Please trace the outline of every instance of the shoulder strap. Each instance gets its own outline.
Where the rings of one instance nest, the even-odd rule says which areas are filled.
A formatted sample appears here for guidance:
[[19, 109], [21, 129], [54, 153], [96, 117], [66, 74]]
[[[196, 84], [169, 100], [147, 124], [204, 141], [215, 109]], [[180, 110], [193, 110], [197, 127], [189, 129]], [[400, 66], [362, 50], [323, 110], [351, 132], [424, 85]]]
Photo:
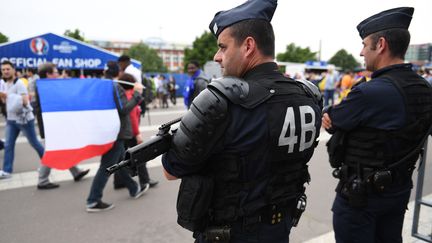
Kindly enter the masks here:
[[274, 92], [273, 92], [267, 88], [262, 86], [255, 82], [248, 82], [242, 79], [234, 77], [222, 77], [224, 78], [214, 79], [208, 86], [215, 89], [219, 91], [225, 96], [233, 103], [241, 106], [247, 109], [252, 109], [264, 102], [268, 99], [273, 96]]
[[311, 82], [307, 80], [301, 79], [303, 80], [295, 80], [298, 85], [299, 83], [302, 88], [307, 94], [308, 95], [314, 99], [315, 103], [319, 105], [322, 110], [323, 106], [323, 98], [321, 93], [316, 85], [315, 85]]

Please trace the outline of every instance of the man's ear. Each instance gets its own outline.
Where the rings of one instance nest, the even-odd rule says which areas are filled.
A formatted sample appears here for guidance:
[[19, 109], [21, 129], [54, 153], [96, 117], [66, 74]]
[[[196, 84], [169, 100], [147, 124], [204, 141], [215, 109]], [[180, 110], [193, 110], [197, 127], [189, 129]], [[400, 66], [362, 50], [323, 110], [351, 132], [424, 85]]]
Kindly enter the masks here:
[[244, 42], [244, 44], [245, 52], [246, 56], [250, 56], [251, 54], [255, 53], [257, 47], [256, 42], [252, 37], [247, 37]]
[[386, 39], [384, 37], [380, 37], [377, 42], [376, 47], [376, 48], [378, 52], [378, 53], [382, 54], [388, 47], [388, 45]]

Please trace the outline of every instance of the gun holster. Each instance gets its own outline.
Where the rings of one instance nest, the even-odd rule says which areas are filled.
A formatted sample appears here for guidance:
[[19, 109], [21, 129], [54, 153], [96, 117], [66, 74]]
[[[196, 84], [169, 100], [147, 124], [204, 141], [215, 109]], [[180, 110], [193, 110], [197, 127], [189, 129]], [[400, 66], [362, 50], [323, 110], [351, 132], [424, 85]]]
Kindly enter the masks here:
[[222, 227], [214, 226], [205, 229], [205, 231], [203, 233], [206, 242], [211, 243], [229, 243], [230, 239], [230, 234], [231, 228], [228, 226], [220, 226]]
[[367, 186], [365, 182], [362, 178], [357, 177], [349, 184], [348, 191], [348, 201], [350, 206], [352, 207], [359, 208], [367, 206]]
[[381, 170], [383, 171], [378, 171], [373, 174], [373, 184], [375, 188], [376, 191], [380, 192], [384, 191], [387, 187], [391, 185], [393, 181], [392, 174], [390, 170]]
[[292, 214], [292, 226], [295, 227], [296, 227], [301, 217], [301, 216], [305, 210], [307, 205], [307, 198], [305, 194], [302, 194], [298, 199], [295, 207]]

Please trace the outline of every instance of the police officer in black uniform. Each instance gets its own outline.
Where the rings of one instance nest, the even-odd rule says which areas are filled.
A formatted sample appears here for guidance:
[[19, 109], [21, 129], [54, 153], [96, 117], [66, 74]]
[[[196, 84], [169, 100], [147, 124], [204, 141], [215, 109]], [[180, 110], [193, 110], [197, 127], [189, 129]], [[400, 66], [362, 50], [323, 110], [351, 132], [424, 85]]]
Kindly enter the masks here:
[[316, 146], [321, 124], [321, 97], [315, 86], [307, 81], [300, 82], [284, 77], [279, 71], [274, 59], [274, 34], [270, 22], [277, 5], [277, 0], [251, 0], [230, 10], [218, 12], [210, 24], [210, 29], [217, 38], [219, 48], [213, 59], [222, 65], [224, 77], [211, 82], [206, 89], [195, 98], [190, 109], [182, 119], [179, 128], [173, 136], [171, 149], [163, 155], [162, 161], [167, 179], [182, 178], [177, 204], [178, 223], [193, 232], [197, 242], [260, 242], [287, 243], [292, 225], [296, 224], [301, 213], [305, 206], [304, 184], [310, 180], [307, 166]]
[[323, 127], [334, 134], [328, 144], [331, 165], [336, 168], [333, 175], [340, 180], [336, 190], [337, 194], [332, 208], [333, 214], [333, 224], [336, 242], [393, 242], [402, 242], [402, 229], [404, 217], [412, 186], [411, 177], [423, 143], [430, 132], [432, 121], [432, 90], [429, 84], [412, 70], [412, 65], [404, 63], [404, 56], [409, 44], [410, 36], [408, 29], [414, 9], [409, 7], [402, 7], [383, 11], [362, 21], [357, 27], [363, 42], [363, 48], [360, 55], [364, 57], [366, 69], [373, 72], [371, 80], [357, 85], [341, 103], [329, 108], [323, 115]]

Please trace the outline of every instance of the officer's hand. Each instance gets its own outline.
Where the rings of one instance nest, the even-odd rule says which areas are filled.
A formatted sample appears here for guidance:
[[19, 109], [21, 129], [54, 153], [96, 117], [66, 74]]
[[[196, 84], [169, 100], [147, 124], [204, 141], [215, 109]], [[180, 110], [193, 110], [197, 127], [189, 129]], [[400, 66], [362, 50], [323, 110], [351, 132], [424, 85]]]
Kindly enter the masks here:
[[332, 123], [330, 118], [328, 114], [329, 113], [324, 113], [322, 117], [322, 127], [326, 129], [331, 129], [332, 127]]
[[136, 91], [141, 94], [143, 93], [144, 86], [140, 83], [139, 82], [135, 82], [134, 85], [134, 91]]
[[135, 137], [137, 142], [137, 144], [141, 144], [143, 141], [142, 135], [141, 134], [137, 134], [139, 135], [135, 135], [137, 136]]
[[169, 180], [174, 180], [178, 179], [178, 178], [172, 175], [164, 169], [163, 171], [166, 179]]

